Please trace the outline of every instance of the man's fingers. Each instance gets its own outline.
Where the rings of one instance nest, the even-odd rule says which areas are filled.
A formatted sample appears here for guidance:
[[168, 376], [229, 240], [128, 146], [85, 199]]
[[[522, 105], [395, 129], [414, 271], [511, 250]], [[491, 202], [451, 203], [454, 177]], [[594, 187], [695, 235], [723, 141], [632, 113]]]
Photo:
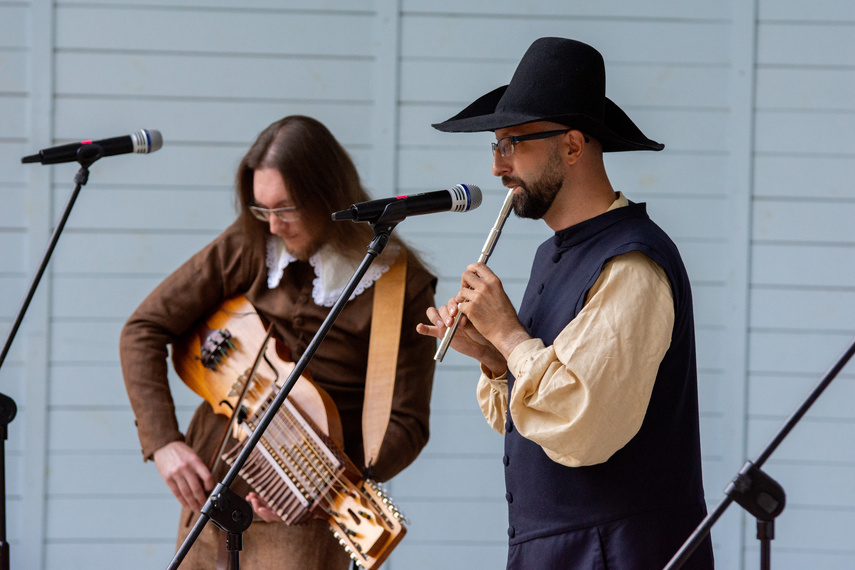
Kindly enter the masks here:
[[198, 476], [202, 486], [202, 490], [207, 496], [207, 492], [213, 490], [214, 484], [214, 479], [212, 474], [206, 465], [197, 457], [192, 466]]

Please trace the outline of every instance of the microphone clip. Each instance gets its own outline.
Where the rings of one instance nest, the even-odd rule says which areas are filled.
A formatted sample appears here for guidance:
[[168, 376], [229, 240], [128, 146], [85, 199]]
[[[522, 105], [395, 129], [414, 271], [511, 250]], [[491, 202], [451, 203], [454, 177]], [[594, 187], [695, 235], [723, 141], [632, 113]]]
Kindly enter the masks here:
[[74, 178], [74, 182], [82, 186], [87, 185], [89, 173], [88, 168], [95, 162], [103, 156], [103, 151], [102, 147], [96, 144], [87, 144], [80, 147], [76, 153], [77, 157], [77, 161], [81, 166]]
[[87, 168], [97, 160], [103, 157], [103, 148], [95, 142], [90, 144], [82, 145], [76, 152], [77, 157], [76, 161], [85, 168]]
[[368, 248], [368, 252], [376, 257], [380, 255], [387, 245], [393, 230], [398, 224], [406, 218], [406, 205], [401, 199], [387, 204], [382, 213], [376, 220], [367, 222], [374, 230], [375, 237], [372, 241]]
[[344, 221], [351, 220], [355, 222], [366, 222], [373, 226], [380, 224], [393, 224], [393, 226], [402, 221], [407, 217], [407, 206], [405, 200], [393, 200], [386, 204], [381, 213], [375, 218], [361, 220], [354, 205], [349, 209], [333, 212], [330, 217], [334, 221]]

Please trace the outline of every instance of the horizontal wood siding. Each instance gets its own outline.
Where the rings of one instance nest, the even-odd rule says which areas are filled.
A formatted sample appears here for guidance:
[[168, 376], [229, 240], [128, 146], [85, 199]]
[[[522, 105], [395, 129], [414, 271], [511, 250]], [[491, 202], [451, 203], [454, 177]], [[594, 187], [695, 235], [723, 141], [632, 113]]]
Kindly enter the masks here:
[[[622, 153], [606, 157], [612, 183], [635, 201], [647, 201], [651, 216], [673, 236], [684, 255], [695, 287], [701, 374], [703, 447], [706, 478], [717, 490], [726, 474], [720, 467], [734, 443], [722, 438], [728, 395], [722, 386], [722, 294], [730, 277], [727, 252], [728, 88], [728, 13], [711, 5], [658, 3], [643, 9], [628, 1], [608, 6], [590, 3], [526, 2], [485, 3], [405, 2], [402, 18], [400, 140], [400, 187], [407, 192], [422, 191], [460, 181], [473, 182], [485, 189], [484, 205], [463, 223], [452, 216], [412, 220], [411, 228], [433, 258], [441, 260], [439, 299], [449, 298], [459, 288], [459, 273], [475, 259], [507, 191], [490, 174], [489, 134], [450, 134], [434, 131], [429, 125], [450, 117], [475, 98], [508, 82], [523, 52], [537, 36], [557, 35], [588, 41], [603, 53], [608, 71], [608, 93], [650, 137], [667, 143], [664, 153]], [[433, 469], [412, 469], [401, 475], [407, 486], [423, 486], [424, 502], [445, 501], [447, 510], [459, 511], [456, 487], [497, 486], [500, 475], [501, 437], [474, 428], [481, 422], [471, 389], [475, 372], [467, 361], [450, 354], [437, 370], [436, 390], [441, 393], [452, 382], [466, 381], [461, 398], [473, 407], [446, 412], [435, 404], [433, 418], [447, 418], [454, 439], [445, 442], [444, 432], [434, 435], [421, 461], [455, 464], [465, 462], [473, 441], [483, 466], [476, 471], [460, 468], [457, 476]], [[551, 232], [541, 223], [511, 218], [489, 263], [507, 284], [512, 300], [521, 300], [532, 252]], [[457, 567], [479, 567], [484, 548], [480, 534], [458, 534], [454, 555], [463, 558]], [[448, 544], [443, 539], [414, 533], [413, 539], [441, 550]], [[506, 519], [483, 518], [496, 538], [506, 529]], [[459, 426], [472, 413], [473, 427], [462, 431]], [[446, 235], [430, 235], [431, 229], [445, 229]]]
[[[757, 455], [852, 341], [855, 325], [855, 277], [852, 268], [855, 238], [852, 221], [855, 210], [855, 186], [851, 184], [855, 159], [855, 98], [855, 64], [850, 55], [855, 49], [855, 11], [850, 4], [838, 2], [809, 3], [790, 0], [783, 2], [760, 1], [758, 22], [755, 168], [751, 250], [752, 254], [749, 375], [747, 428], [749, 456]], [[843, 403], [852, 395], [854, 374], [850, 365], [822, 396], [774, 454], [764, 470], [781, 483], [787, 493], [788, 506], [778, 520], [773, 548], [776, 568], [803, 568], [807, 564], [827, 568], [843, 568], [855, 565], [855, 550], [841, 529], [852, 528], [855, 506], [850, 491], [855, 446], [854, 415]], [[746, 535], [745, 567], [756, 563], [759, 553], [756, 537]]]
[[[632, 200], [641, 201], [679, 246], [693, 284], [697, 328], [703, 463], [708, 502], [713, 505], [746, 458], [753, 457], [850, 342], [855, 330], [855, 185], [855, 6], [835, 0], [755, 0], [751, 3], [667, 0], [653, 2], [394, 0], [62, 0], [53, 3], [0, 0], [0, 327], [9, 327], [70, 191], [78, 165], [22, 165], [19, 158], [63, 141], [116, 136], [143, 128], [161, 130], [164, 147], [151, 155], [114, 157], [94, 163], [21, 333], [0, 373], [0, 389], [20, 405], [6, 444], [8, 524], [14, 568], [46, 568], [165, 567], [173, 554], [177, 504], [152, 465], [143, 463], [119, 367], [116, 342], [125, 319], [154, 285], [234, 220], [233, 183], [237, 162], [263, 127], [284, 115], [302, 113], [322, 120], [351, 153], [369, 190], [377, 197], [437, 190], [462, 182], [480, 185], [485, 201], [475, 212], [409, 218], [396, 231], [423, 252], [439, 277], [437, 300], [443, 302], [458, 291], [460, 271], [476, 259], [507, 191], [491, 174], [490, 133], [447, 134], [431, 128], [486, 92], [508, 82], [524, 50], [538, 36], [557, 35], [589, 42], [603, 52], [608, 72], [608, 94], [649, 137], [667, 144], [662, 153], [617, 153], [606, 158], [611, 181]], [[430, 443], [417, 461], [390, 484], [393, 497], [412, 522], [411, 530], [385, 567], [396, 570], [503, 567], [506, 549], [506, 517], [501, 464], [502, 438], [488, 428], [475, 403], [473, 362], [451, 352], [436, 370]], [[773, 543], [775, 568], [850, 568], [855, 554], [845, 531], [853, 526], [855, 417], [850, 409], [855, 376], [849, 366], [769, 461], [767, 471], [784, 485], [789, 499]], [[532, 252], [550, 233], [544, 223], [510, 218], [490, 262], [515, 303], [523, 297]], [[759, 554], [752, 524], [734, 506], [712, 531], [719, 567], [754, 568]], [[181, 425], [185, 425], [199, 401], [174, 375], [170, 379]]]

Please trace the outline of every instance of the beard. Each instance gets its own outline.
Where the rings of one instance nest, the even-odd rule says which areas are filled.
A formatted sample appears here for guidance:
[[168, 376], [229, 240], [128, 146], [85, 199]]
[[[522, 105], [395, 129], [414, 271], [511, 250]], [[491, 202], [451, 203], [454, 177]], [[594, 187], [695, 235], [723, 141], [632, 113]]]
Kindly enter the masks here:
[[[278, 235], [285, 250], [292, 256], [299, 261], [308, 261], [313, 255], [319, 251], [324, 244], [324, 240], [321, 236], [313, 234], [309, 234], [308, 239], [294, 240], [290, 244], [280, 235]], [[307, 228], [309, 224], [303, 221], [300, 232], [305, 235], [310, 231]]]
[[283, 240], [284, 246], [287, 252], [299, 261], [308, 261], [314, 254], [318, 252], [322, 244], [318, 240], [314, 240], [304, 247], [299, 249], [289, 247]]
[[506, 187], [518, 186], [522, 192], [513, 196], [513, 208], [517, 217], [529, 219], [541, 219], [551, 207], [564, 182], [564, 175], [560, 168], [561, 159], [556, 149], [550, 156], [549, 160], [544, 166], [536, 179], [528, 183], [517, 177], [503, 176], [502, 181]]

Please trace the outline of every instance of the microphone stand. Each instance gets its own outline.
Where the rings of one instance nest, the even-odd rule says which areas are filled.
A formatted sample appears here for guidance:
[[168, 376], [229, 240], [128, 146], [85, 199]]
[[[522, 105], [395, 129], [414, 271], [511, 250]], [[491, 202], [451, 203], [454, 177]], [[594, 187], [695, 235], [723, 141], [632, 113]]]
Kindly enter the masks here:
[[344, 289], [328, 315], [263, 416], [257, 427], [252, 433], [222, 481], [217, 484], [200, 512], [200, 516], [171, 561], [168, 570], [177, 569], [210, 519], [221, 529], [227, 533], [226, 542], [230, 570], [239, 570], [239, 552], [242, 547], [242, 532], [248, 529], [252, 521], [252, 509], [246, 500], [235, 493], [229, 488], [273, 419], [312, 358], [371, 264], [382, 252], [388, 242], [393, 228], [406, 217], [406, 205], [402, 200], [388, 204], [379, 218], [369, 223], [374, 229], [375, 236], [369, 245], [367, 254]]
[[734, 500], [757, 519], [757, 537], [760, 542], [760, 570], [769, 570], [771, 566], [771, 549], [770, 542], [774, 537], [774, 520], [783, 510], [785, 503], [785, 494], [783, 488], [764, 472], [760, 468], [819, 397], [855, 353], [855, 340], [841, 357], [828, 371], [804, 401], [785, 423], [767, 446], [753, 462], [747, 461], [737, 475], [725, 489], [725, 496], [701, 523], [669, 562], [665, 570], [680, 568], [709, 533], [711, 528]]
[[2, 501], [2, 516], [0, 516], [0, 567], [4, 570], [9, 570], [10, 566], [10, 554], [9, 545], [7, 541], [5, 507], [6, 488], [5, 483], [5, 442], [8, 433], [7, 426], [15, 417], [17, 410], [14, 400], [4, 394], [0, 394], [0, 501]]
[[[3, 364], [30, 304], [81, 189], [88, 181], [89, 172], [88, 168], [103, 155], [103, 150], [98, 144], [81, 145], [77, 152], [77, 161], [81, 166], [74, 178], [75, 186], [58, 222], [55, 227], [46, 250], [21, 306], [18, 311], [0, 354], [0, 369]], [[17, 408], [13, 399], [0, 393], [0, 570], [10, 570], [10, 552], [6, 537], [5, 451], [5, 441], [7, 437], [7, 426], [15, 418]]]

